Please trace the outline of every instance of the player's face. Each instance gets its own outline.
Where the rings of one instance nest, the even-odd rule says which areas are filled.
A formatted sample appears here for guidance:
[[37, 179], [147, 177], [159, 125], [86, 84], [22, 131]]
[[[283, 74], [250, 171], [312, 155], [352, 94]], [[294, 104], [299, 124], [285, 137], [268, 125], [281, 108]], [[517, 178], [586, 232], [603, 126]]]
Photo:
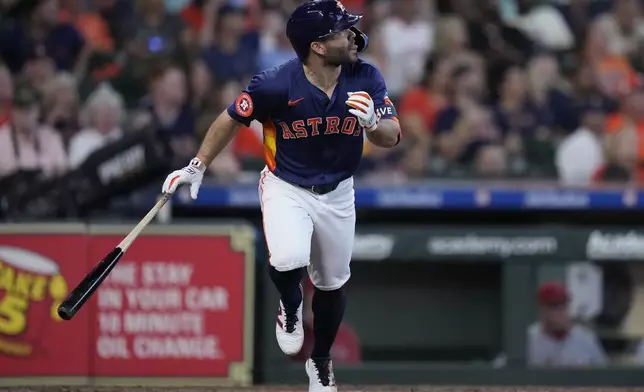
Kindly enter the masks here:
[[358, 58], [357, 45], [355, 45], [355, 33], [348, 29], [332, 35], [323, 42], [325, 50], [325, 54], [324, 58], [327, 65], [336, 66], [344, 64], [357, 62]]
[[564, 331], [568, 329], [570, 325], [570, 316], [567, 308], [567, 304], [558, 305], [542, 306], [542, 321], [549, 329], [557, 331]]

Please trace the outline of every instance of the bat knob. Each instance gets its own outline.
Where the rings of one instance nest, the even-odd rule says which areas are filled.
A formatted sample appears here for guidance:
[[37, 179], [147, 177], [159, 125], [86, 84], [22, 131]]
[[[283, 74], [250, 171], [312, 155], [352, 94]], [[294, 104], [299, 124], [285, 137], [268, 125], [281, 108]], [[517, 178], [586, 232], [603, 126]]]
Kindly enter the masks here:
[[67, 321], [71, 320], [75, 313], [73, 310], [63, 304], [61, 304], [58, 308], [57, 312], [60, 318]]

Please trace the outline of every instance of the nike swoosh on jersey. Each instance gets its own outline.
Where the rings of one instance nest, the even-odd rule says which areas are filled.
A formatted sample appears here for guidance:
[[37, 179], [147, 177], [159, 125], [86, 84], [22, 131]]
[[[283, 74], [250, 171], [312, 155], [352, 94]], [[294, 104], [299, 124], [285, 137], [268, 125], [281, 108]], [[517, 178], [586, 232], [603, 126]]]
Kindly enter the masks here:
[[303, 100], [305, 98], [298, 98], [300, 99], [293, 100], [289, 100], [288, 102], [288, 106], [296, 106], [299, 102]]

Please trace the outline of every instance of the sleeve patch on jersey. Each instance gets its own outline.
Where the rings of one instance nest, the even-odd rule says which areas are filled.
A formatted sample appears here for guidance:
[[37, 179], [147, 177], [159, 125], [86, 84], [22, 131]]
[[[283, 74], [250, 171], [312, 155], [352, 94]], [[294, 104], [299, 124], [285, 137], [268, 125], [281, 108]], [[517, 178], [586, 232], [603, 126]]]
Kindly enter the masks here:
[[237, 99], [235, 103], [235, 108], [237, 113], [241, 116], [246, 117], [250, 117], [253, 112], [254, 107], [253, 102], [251, 97], [248, 93], [242, 92]]

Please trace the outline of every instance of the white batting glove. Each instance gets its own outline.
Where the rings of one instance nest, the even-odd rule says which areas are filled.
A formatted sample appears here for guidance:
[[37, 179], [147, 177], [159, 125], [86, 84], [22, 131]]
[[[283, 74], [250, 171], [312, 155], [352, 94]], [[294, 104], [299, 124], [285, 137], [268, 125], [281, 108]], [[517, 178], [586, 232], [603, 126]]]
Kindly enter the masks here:
[[353, 108], [349, 110], [350, 113], [357, 117], [358, 123], [368, 132], [374, 131], [377, 127], [379, 120], [380, 119], [375, 110], [374, 102], [368, 93], [363, 91], [357, 92], [348, 92], [349, 98], [346, 102], [347, 105]]
[[168, 175], [162, 187], [162, 192], [173, 194], [179, 186], [186, 184], [190, 184], [190, 195], [193, 200], [197, 198], [198, 192], [202, 182], [205, 170], [205, 166], [199, 159], [195, 158], [190, 161], [189, 165], [179, 170], [174, 171]]

